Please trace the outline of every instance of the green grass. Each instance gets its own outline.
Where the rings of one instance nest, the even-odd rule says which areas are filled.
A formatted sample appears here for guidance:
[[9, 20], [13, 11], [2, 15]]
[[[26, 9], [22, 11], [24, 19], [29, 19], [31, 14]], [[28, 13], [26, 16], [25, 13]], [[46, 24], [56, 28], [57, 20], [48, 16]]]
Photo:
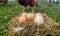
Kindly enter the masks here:
[[[8, 21], [10, 20], [21, 13], [23, 9], [23, 6], [20, 5], [16, 2], [12, 2], [8, 3], [8, 4], [4, 6], [5, 5], [0, 5], [0, 27], [6, 27], [4, 26], [8, 25]], [[35, 7], [35, 12], [37, 12], [46, 13], [47, 15], [58, 23], [60, 23], [60, 7], [58, 7], [58, 5], [50, 7], [46, 4], [38, 4], [40, 5]], [[5, 34], [7, 30], [5, 28], [4, 30], [0, 30], [0, 36], [8, 36], [6, 35]], [[31, 8], [29, 6], [27, 9], [28, 12], [31, 12]]]

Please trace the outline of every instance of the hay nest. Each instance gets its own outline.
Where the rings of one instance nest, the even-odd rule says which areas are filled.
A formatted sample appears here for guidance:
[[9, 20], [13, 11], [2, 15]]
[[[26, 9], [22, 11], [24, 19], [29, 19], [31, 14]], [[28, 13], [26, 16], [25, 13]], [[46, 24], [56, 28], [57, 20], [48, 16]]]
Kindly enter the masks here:
[[[9, 30], [9, 36], [57, 36], [58, 34], [57, 28], [58, 24], [54, 22], [51, 18], [47, 18], [49, 17], [45, 14], [42, 14], [45, 20], [45, 22], [43, 26], [39, 26], [39, 27], [36, 25], [35, 24], [33, 21], [29, 21], [27, 22], [23, 25], [19, 24], [16, 19], [17, 17], [10, 21]], [[16, 31], [15, 33], [13, 28], [20, 27], [18, 26], [23, 27], [25, 28], [17, 32]]]

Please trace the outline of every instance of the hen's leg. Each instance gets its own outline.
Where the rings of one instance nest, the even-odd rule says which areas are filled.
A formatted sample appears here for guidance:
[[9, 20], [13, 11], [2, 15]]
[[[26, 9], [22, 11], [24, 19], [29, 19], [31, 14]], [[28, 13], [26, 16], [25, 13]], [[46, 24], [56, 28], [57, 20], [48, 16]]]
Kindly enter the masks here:
[[24, 7], [23, 12], [26, 12], [26, 8], [28, 7]]
[[34, 13], [34, 7], [32, 7], [32, 13]]

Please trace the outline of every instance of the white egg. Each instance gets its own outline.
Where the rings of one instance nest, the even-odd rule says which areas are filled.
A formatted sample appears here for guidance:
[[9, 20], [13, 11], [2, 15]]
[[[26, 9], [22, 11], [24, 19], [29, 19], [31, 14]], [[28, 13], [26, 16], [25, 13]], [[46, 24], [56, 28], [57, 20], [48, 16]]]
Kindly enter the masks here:
[[34, 20], [35, 23], [39, 25], [43, 25], [44, 24], [44, 20], [43, 16], [36, 16]]

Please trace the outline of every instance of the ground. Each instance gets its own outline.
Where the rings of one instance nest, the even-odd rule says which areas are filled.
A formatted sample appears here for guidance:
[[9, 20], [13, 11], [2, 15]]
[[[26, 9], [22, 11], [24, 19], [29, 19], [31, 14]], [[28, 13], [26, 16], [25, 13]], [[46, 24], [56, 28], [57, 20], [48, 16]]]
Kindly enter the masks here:
[[[1, 27], [6, 27], [4, 26], [8, 25], [8, 21], [9, 21], [13, 18], [21, 13], [23, 9], [23, 6], [20, 5], [16, 2], [12, 2], [8, 3], [8, 4], [4, 6], [5, 5], [0, 4], [0, 34], [2, 36], [4, 36], [4, 32], [5, 34], [7, 30], [5, 28], [4, 31]], [[56, 22], [59, 23], [60, 23], [60, 5], [56, 4], [58, 5], [52, 6], [52, 7], [45, 4], [40, 4], [35, 7], [35, 12], [38, 12], [45, 13]], [[31, 12], [31, 8], [29, 6], [27, 9], [28, 12]], [[7, 36], [7, 35], [6, 34], [6, 36]]]

